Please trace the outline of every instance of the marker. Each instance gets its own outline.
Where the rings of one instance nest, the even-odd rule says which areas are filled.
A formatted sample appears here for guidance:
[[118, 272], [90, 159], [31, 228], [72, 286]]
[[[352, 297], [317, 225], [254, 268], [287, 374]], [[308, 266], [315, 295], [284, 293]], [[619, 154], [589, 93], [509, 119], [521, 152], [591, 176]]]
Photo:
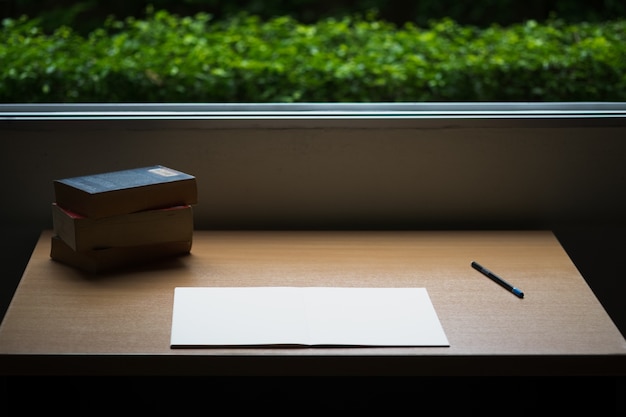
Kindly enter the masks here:
[[483, 274], [511, 292], [520, 298], [524, 298], [524, 293], [519, 289], [513, 286], [489, 270], [472, 260], [471, 265], [472, 267]]

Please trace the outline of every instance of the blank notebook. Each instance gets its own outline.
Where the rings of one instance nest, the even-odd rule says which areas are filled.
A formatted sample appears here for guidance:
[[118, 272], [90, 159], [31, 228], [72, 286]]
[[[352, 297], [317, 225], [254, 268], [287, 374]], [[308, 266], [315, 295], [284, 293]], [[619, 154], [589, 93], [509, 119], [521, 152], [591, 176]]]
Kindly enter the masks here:
[[321, 287], [176, 287], [174, 294], [171, 339], [171, 348], [230, 347], [273, 347], [372, 346], [389, 347], [450, 346], [426, 289], [422, 288], [353, 288]]

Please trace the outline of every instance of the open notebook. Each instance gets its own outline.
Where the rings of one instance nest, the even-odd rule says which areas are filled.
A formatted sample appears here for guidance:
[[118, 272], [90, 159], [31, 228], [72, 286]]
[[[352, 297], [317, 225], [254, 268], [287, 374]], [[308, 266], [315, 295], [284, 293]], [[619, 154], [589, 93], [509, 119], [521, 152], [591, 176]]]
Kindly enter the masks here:
[[255, 347], [390, 346], [450, 346], [447, 338], [425, 288], [353, 288], [321, 287], [176, 287], [174, 294], [171, 339], [171, 348], [228, 347]]

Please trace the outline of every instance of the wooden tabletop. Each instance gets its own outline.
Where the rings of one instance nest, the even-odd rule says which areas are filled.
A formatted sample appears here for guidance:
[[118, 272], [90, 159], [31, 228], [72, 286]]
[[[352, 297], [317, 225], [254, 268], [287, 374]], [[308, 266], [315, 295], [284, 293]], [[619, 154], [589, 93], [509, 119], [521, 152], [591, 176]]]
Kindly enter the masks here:
[[[626, 342], [551, 231], [195, 231], [191, 255], [123, 272], [92, 275], [50, 259], [51, 231], [45, 230], [41, 236], [0, 327], [0, 373], [8, 375], [42, 374], [223, 375], [553, 375], [626, 375]], [[324, 286], [347, 287], [426, 287], [451, 346], [447, 347], [391, 348], [246, 348], [170, 349], [170, 339], [174, 288], [180, 286]], [[525, 292], [525, 298], [518, 298], [469, 266], [475, 260]]]

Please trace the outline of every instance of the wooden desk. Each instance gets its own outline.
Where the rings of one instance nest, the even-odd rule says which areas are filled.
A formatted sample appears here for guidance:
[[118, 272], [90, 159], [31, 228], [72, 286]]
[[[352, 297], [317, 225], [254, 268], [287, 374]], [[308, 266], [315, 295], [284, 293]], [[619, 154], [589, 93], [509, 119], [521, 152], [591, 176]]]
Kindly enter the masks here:
[[[626, 375], [626, 342], [551, 231], [196, 231], [191, 255], [161, 264], [116, 274], [91, 276], [49, 259], [51, 231], [43, 231], [0, 328], [0, 372], [4, 375], [361, 375]], [[451, 345], [441, 348], [301, 348], [169, 349], [174, 288], [178, 286], [273, 286], [426, 287]], [[474, 259], [525, 291], [525, 299], [517, 298], [469, 266]]]

